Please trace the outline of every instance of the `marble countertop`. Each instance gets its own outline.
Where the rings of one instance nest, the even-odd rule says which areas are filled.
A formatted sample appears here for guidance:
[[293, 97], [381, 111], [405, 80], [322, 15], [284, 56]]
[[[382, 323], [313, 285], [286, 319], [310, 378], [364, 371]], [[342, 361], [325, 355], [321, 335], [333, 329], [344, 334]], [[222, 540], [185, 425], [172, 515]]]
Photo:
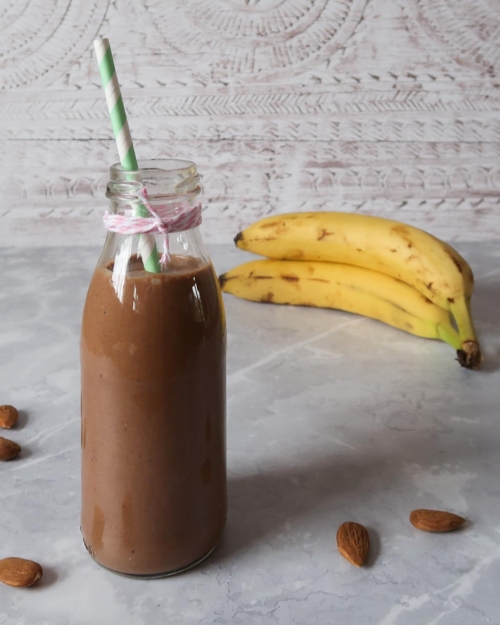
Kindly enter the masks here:
[[[0, 402], [16, 405], [21, 412], [19, 426], [6, 434], [24, 447], [20, 458], [0, 465], [0, 557], [17, 556], [38, 560], [46, 569], [42, 582], [30, 589], [13, 589], [0, 584], [0, 623], [25, 625], [264, 624], [475, 625], [500, 622], [500, 373], [500, 243], [457, 245], [471, 264], [478, 279], [473, 310], [485, 353], [484, 372], [461, 370], [448, 345], [413, 337], [376, 322], [336, 311], [254, 304], [227, 296], [228, 336], [228, 425], [229, 521], [223, 541], [207, 562], [184, 574], [163, 580], [137, 581], [105, 572], [87, 556], [79, 531], [79, 325], [84, 296], [99, 251], [94, 248], [0, 249]], [[357, 570], [338, 555], [335, 538], [337, 527], [346, 520], [359, 521], [370, 530], [372, 549], [368, 566]], [[412, 509], [421, 507], [447, 509], [463, 515], [470, 521], [463, 530], [450, 534], [427, 534], [414, 529], [407, 519]], [[248, 257], [230, 246], [210, 248], [218, 273]]]

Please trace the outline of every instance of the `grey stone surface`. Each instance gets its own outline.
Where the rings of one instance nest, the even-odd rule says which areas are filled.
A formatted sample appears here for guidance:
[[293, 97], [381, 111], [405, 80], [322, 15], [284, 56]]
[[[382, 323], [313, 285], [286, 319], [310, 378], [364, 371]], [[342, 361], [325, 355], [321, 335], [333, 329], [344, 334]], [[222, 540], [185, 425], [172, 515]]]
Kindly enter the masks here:
[[[497, 474], [500, 463], [500, 245], [491, 243], [458, 245], [478, 277], [473, 309], [486, 356], [483, 373], [461, 370], [449, 345], [410, 336], [376, 322], [336, 311], [254, 304], [227, 296], [228, 336], [228, 416], [229, 518], [225, 537], [210, 559], [188, 573], [162, 580], [140, 581], [116, 576], [95, 565], [84, 549], [79, 531], [79, 325], [85, 293], [99, 251], [90, 247], [0, 250], [0, 403], [13, 403], [22, 412], [18, 427], [4, 434], [24, 446], [20, 458], [0, 465], [0, 557], [17, 556], [38, 560], [45, 568], [44, 579], [35, 588], [23, 590], [0, 585], [0, 623], [26, 625], [261, 624], [474, 625], [500, 622], [500, 481]], [[368, 567], [356, 569], [338, 555], [335, 540], [337, 526], [348, 519], [367, 525], [373, 543]], [[407, 520], [411, 510], [420, 507], [448, 509], [468, 517], [469, 525], [455, 534], [432, 535], [416, 531]], [[218, 272], [225, 270], [248, 257], [227, 245], [210, 248]]]

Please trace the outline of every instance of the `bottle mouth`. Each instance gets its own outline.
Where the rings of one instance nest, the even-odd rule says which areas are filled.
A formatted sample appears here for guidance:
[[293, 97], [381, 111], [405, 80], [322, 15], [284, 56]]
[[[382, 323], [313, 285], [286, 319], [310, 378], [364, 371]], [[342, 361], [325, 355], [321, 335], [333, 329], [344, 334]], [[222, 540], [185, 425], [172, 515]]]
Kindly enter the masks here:
[[110, 179], [107, 185], [106, 196], [113, 200], [132, 201], [136, 199], [138, 191], [144, 187], [147, 189], [148, 197], [151, 201], [181, 196], [196, 197], [202, 192], [200, 177], [195, 163], [187, 160], [177, 159], [151, 159], [138, 162], [139, 170], [131, 171], [124, 171], [120, 163], [113, 164], [110, 168]]

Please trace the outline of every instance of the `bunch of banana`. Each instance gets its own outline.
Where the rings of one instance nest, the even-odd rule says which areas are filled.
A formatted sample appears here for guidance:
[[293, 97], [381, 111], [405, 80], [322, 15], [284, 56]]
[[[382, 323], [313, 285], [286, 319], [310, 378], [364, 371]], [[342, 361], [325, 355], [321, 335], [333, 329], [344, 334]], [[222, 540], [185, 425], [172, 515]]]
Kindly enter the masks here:
[[388, 219], [357, 214], [334, 212], [315, 212], [278, 215], [260, 220], [236, 236], [235, 243], [239, 248], [274, 260], [259, 260], [244, 264], [220, 276], [222, 290], [246, 299], [278, 303], [335, 308], [368, 316], [420, 336], [443, 339], [455, 348], [461, 365], [473, 369], [480, 368], [481, 354], [470, 311], [470, 300], [473, 288], [473, 274], [468, 264], [452, 247], [420, 229]]

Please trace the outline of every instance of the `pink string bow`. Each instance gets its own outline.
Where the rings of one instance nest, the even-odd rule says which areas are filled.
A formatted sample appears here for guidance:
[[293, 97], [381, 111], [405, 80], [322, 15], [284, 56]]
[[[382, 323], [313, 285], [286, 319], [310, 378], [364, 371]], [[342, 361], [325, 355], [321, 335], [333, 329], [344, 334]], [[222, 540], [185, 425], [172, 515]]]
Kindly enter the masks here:
[[149, 201], [146, 188], [142, 187], [137, 193], [137, 197], [150, 213], [151, 217], [128, 216], [117, 214], [105, 213], [103, 220], [105, 228], [109, 231], [124, 234], [137, 234], [162, 233], [164, 239], [163, 252], [160, 262], [163, 265], [170, 261], [168, 234], [191, 229], [200, 225], [202, 221], [202, 208], [200, 204], [193, 206], [186, 204], [180, 204], [172, 205], [166, 204], [153, 206]]

